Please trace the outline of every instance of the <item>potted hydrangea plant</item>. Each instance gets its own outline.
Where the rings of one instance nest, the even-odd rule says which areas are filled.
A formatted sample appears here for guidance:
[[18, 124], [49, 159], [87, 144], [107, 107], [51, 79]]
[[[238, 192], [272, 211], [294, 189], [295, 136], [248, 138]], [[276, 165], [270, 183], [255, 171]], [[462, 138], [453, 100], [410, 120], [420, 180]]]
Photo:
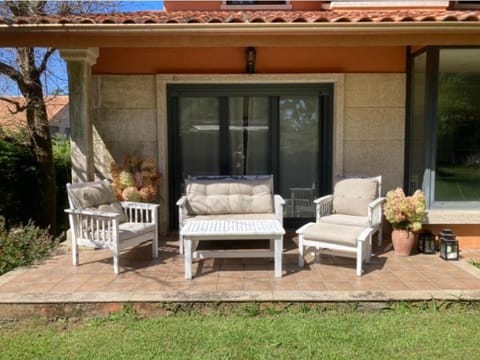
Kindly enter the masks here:
[[391, 223], [393, 229], [392, 234], [392, 242], [396, 256], [409, 256], [414, 243], [414, 232], [420, 230], [425, 217], [426, 211], [425, 197], [422, 191], [418, 190], [411, 196], [406, 196], [402, 188], [397, 188], [388, 192], [386, 196], [386, 201], [384, 205], [384, 214], [387, 221]]

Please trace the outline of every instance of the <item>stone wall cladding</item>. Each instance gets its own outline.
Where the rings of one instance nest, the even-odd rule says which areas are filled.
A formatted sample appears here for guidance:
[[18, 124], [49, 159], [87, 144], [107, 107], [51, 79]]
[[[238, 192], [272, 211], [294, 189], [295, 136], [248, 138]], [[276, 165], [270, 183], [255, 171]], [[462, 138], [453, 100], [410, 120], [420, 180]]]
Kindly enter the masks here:
[[344, 132], [344, 176], [355, 176], [359, 175], [368, 176], [379, 174], [383, 175], [382, 193], [397, 186], [403, 186], [405, 131], [405, 106], [406, 74], [346, 74], [345, 81], [345, 109]]

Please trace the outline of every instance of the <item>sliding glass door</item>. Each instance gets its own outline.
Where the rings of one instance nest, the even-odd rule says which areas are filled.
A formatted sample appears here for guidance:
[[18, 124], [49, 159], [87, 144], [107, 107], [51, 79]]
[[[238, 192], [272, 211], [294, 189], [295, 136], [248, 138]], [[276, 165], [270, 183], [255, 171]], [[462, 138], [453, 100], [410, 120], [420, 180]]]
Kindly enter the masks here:
[[[175, 201], [182, 195], [184, 179], [190, 176], [203, 175], [250, 175], [273, 174], [275, 181], [275, 191], [281, 194], [287, 202], [285, 209], [286, 225], [294, 226], [314, 217], [315, 213], [313, 199], [331, 190], [332, 104], [331, 85], [317, 85], [290, 85], [248, 86], [232, 85], [214, 86], [186, 85], [169, 87], [170, 168], [171, 214], [175, 214]], [[172, 227], [176, 226], [173, 218]]]

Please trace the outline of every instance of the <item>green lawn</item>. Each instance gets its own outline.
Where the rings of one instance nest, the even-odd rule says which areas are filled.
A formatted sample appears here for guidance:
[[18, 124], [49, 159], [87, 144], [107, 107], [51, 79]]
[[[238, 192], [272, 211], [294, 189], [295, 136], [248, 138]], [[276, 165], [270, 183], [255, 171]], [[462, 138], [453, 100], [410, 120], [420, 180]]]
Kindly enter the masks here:
[[327, 309], [321, 306], [308, 307], [300, 305], [280, 310], [273, 308], [262, 309], [258, 304], [239, 304], [236, 311], [192, 311], [156, 317], [138, 317], [129, 310], [104, 318], [92, 318], [73, 321], [64, 319], [53, 321], [39, 318], [1, 324], [0, 337], [0, 359], [227, 359], [428, 359], [477, 359], [480, 346], [479, 326], [480, 310], [476, 304], [457, 306], [443, 305], [439, 308], [434, 304], [426, 309], [405, 305], [383, 310], [365, 311], [338, 309]]

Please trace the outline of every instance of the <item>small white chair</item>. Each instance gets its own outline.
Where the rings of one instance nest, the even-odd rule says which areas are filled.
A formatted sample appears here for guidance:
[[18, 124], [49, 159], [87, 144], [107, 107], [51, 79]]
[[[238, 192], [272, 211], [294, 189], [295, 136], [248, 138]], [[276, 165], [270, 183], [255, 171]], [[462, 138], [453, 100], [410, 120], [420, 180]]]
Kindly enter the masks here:
[[312, 187], [297, 187], [289, 189], [291, 194], [290, 198], [288, 202], [290, 208], [289, 215], [295, 217], [313, 217], [315, 210], [315, 206], [314, 202], [315, 196], [315, 186], [313, 183]]
[[67, 191], [70, 208], [65, 210], [69, 217], [70, 226], [72, 231], [72, 259], [74, 267], [78, 265], [78, 245], [91, 246], [110, 249], [113, 253], [113, 263], [115, 275], [119, 273], [119, 255], [122, 250], [136, 246], [148, 240], [152, 240], [152, 257], [158, 258], [158, 204], [134, 202], [117, 201], [111, 185], [104, 181], [96, 181], [76, 184], [67, 184]]

